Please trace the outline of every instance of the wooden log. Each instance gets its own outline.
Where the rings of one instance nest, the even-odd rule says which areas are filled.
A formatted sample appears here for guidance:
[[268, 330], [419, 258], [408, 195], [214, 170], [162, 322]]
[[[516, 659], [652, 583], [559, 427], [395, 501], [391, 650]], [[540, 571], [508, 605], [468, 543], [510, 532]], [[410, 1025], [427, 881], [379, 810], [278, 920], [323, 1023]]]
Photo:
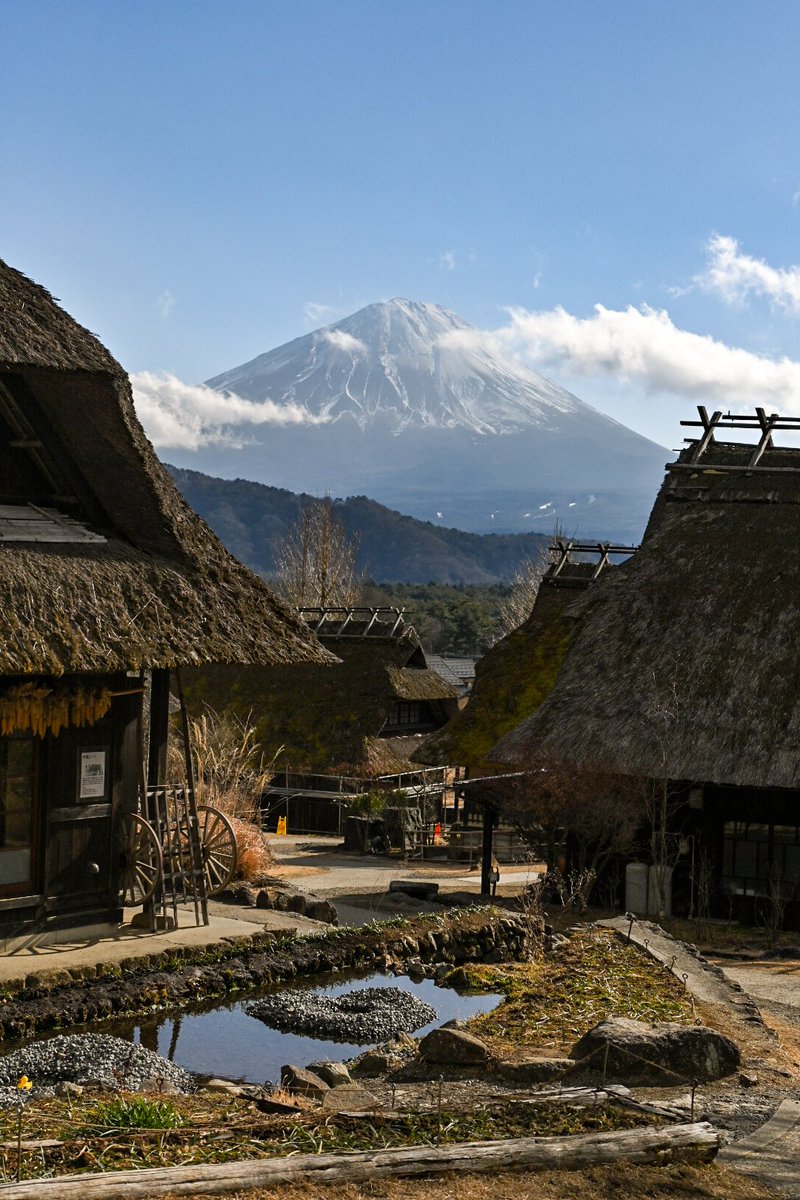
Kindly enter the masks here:
[[356, 1182], [389, 1176], [416, 1176], [440, 1173], [482, 1173], [502, 1171], [551, 1169], [579, 1169], [622, 1160], [638, 1164], [681, 1160], [710, 1161], [718, 1152], [720, 1139], [716, 1130], [706, 1122], [663, 1128], [645, 1128], [596, 1134], [460, 1143], [438, 1147], [422, 1146], [344, 1154], [297, 1155], [289, 1157], [65, 1176], [0, 1187], [0, 1200], [138, 1200], [165, 1195], [219, 1194], [296, 1182], [315, 1184]]

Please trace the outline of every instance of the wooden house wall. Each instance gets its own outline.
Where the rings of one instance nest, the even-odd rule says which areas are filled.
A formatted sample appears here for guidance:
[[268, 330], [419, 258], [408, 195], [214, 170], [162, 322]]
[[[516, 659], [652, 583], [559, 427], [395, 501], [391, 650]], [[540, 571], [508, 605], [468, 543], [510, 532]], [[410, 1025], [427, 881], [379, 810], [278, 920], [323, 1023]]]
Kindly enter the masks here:
[[[57, 736], [34, 737], [33, 864], [30, 888], [6, 886], [0, 904], [0, 929], [6, 938], [17, 931], [94, 923], [117, 922], [123, 918], [118, 899], [121, 862], [120, 817], [123, 812], [136, 810], [139, 775], [139, 748], [138, 721], [141, 708], [141, 694], [115, 697], [110, 712], [93, 726], [63, 729]], [[81, 754], [101, 751], [105, 753], [104, 795], [81, 799], [79, 785]], [[125, 691], [138, 681], [111, 676], [106, 683], [113, 690]], [[58, 680], [61, 686], [81, 682], [79, 677]]]

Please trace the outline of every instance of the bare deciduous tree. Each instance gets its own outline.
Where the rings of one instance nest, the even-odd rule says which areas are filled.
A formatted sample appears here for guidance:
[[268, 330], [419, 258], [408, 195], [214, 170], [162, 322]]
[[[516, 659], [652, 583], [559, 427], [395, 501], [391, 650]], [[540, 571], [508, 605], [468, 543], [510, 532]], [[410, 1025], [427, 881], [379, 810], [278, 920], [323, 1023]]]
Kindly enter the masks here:
[[555, 761], [530, 763], [523, 784], [518, 790], [511, 815], [522, 825], [537, 825], [545, 835], [548, 869], [556, 868], [556, 847], [567, 832], [574, 838], [574, 870], [581, 875], [597, 877], [615, 856], [628, 854], [632, 850], [644, 813], [640, 790], [633, 781], [601, 771], [568, 768]]
[[298, 520], [278, 546], [275, 554], [276, 568], [275, 582], [277, 589], [290, 605], [300, 607], [348, 607], [358, 602], [361, 581], [356, 569], [358, 542], [349, 536], [335, 513], [332, 501], [327, 499], [312, 502], [303, 509]]

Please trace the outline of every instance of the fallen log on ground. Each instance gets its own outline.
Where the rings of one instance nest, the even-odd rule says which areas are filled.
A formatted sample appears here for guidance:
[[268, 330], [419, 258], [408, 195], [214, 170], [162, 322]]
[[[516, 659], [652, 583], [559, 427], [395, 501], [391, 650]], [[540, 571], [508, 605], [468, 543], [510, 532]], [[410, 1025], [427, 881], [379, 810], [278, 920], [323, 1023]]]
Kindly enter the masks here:
[[718, 1152], [720, 1141], [717, 1131], [707, 1122], [661, 1128], [647, 1128], [581, 1135], [459, 1143], [439, 1147], [421, 1146], [344, 1154], [297, 1155], [288, 1157], [56, 1177], [0, 1187], [0, 1200], [77, 1200], [137, 1200], [165, 1195], [218, 1194], [295, 1182], [314, 1184], [354, 1182], [389, 1176], [416, 1176], [441, 1173], [482, 1173], [502, 1171], [551, 1169], [578, 1169], [618, 1161], [653, 1164], [671, 1161], [710, 1161]]

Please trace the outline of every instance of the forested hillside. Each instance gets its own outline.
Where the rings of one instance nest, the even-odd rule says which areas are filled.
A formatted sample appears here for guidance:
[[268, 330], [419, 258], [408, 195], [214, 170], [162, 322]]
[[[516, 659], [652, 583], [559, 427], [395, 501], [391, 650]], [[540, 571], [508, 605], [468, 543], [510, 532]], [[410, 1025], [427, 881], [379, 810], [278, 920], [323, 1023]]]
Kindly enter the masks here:
[[[358, 538], [358, 567], [367, 576], [382, 583], [428, 583], [493, 585], [511, 580], [524, 558], [536, 556], [549, 539], [543, 534], [475, 534], [439, 526], [402, 515], [363, 496], [334, 501], [335, 511], [350, 536]], [[186, 469], [170, 467], [171, 475], [193, 508], [202, 516], [232, 552], [249, 566], [268, 577], [274, 570], [274, 549], [312, 497], [241, 479], [224, 480]]]

